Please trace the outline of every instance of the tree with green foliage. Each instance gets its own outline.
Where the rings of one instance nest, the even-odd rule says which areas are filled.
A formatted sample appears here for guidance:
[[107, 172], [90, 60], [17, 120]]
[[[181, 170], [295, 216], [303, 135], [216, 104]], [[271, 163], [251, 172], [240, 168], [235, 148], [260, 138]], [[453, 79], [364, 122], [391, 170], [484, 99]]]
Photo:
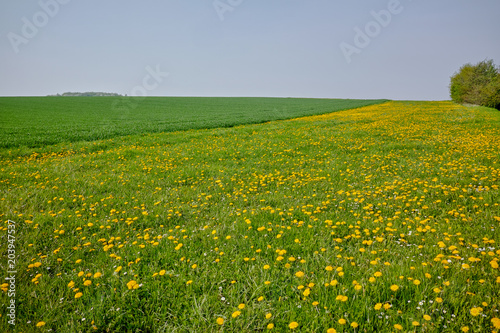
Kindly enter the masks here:
[[500, 109], [500, 67], [496, 67], [492, 60], [484, 60], [475, 65], [468, 63], [461, 67], [460, 70], [451, 77], [450, 90], [450, 94], [453, 101], [461, 104], [465, 103], [485, 106]]

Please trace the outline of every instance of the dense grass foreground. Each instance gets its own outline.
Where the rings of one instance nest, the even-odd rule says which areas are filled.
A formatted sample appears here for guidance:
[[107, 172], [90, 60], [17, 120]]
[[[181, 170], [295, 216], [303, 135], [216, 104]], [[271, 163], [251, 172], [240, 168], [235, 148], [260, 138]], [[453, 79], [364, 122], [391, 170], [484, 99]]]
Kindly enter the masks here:
[[[28, 156], [1, 160], [0, 209], [4, 226], [1, 235], [2, 271], [7, 269], [7, 218], [17, 222], [17, 327], [18, 331], [87, 332], [247, 332], [255, 331], [346, 332], [489, 332], [498, 330], [500, 297], [499, 246], [500, 113], [484, 108], [466, 108], [447, 102], [392, 102], [308, 118], [229, 128], [134, 136], [68, 146], [55, 154], [50, 147]], [[1, 307], [0, 332], [9, 329], [6, 306]], [[3, 305], [9, 301], [6, 291], [0, 292]]]
[[0, 148], [41, 147], [65, 142], [90, 141], [111, 138], [124, 135], [165, 132], [192, 129], [224, 127], [320, 114], [370, 105], [384, 102], [385, 100], [306, 99], [294, 98], [218, 98], [184, 97], [149, 97], [145, 98], [133, 97], [2, 97], [0, 101]]

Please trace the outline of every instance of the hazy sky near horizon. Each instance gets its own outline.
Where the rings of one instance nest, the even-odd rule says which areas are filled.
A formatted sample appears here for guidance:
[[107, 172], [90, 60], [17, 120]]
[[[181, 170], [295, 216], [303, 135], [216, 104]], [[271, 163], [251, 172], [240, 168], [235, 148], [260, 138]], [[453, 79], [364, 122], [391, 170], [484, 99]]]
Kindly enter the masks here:
[[5, 0], [0, 5], [0, 96], [46, 95], [74, 91], [99, 91], [133, 95], [164, 96], [247, 96], [402, 99], [423, 100], [449, 100], [449, 77], [465, 63], [476, 63], [487, 58], [500, 65], [500, 0], [369, 0], [146, 0], [141, 2], [125, 0], [61, 0], [19, 1]]

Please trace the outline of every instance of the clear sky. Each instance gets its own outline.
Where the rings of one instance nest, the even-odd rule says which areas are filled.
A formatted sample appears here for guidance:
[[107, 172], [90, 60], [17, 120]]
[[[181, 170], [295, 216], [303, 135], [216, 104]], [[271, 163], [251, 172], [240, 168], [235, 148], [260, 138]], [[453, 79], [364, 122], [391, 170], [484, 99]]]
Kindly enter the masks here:
[[165, 96], [255, 96], [442, 100], [449, 99], [448, 86], [450, 76], [467, 62], [476, 63], [487, 58], [500, 65], [500, 1], [496, 0], [306, 0], [98, 0], [3, 0], [0, 5], [0, 96], [44, 95], [75, 91], [101, 91], [132, 95]]

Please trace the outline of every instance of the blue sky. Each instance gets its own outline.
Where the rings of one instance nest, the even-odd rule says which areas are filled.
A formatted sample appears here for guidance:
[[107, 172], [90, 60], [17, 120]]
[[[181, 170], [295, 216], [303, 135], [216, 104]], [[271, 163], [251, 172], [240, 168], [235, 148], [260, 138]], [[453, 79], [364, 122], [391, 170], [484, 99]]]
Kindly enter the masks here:
[[73, 91], [102, 91], [133, 95], [164, 96], [255, 96], [442, 100], [449, 99], [448, 87], [449, 77], [466, 62], [474, 63], [489, 58], [500, 66], [500, 19], [500, 0], [473, 1], [469, 0], [377, 0], [371, 1], [335, 0], [146, 0], [141, 2], [125, 0], [59, 0], [21, 1], [5, 0], [0, 5], [0, 96], [45, 95]]

